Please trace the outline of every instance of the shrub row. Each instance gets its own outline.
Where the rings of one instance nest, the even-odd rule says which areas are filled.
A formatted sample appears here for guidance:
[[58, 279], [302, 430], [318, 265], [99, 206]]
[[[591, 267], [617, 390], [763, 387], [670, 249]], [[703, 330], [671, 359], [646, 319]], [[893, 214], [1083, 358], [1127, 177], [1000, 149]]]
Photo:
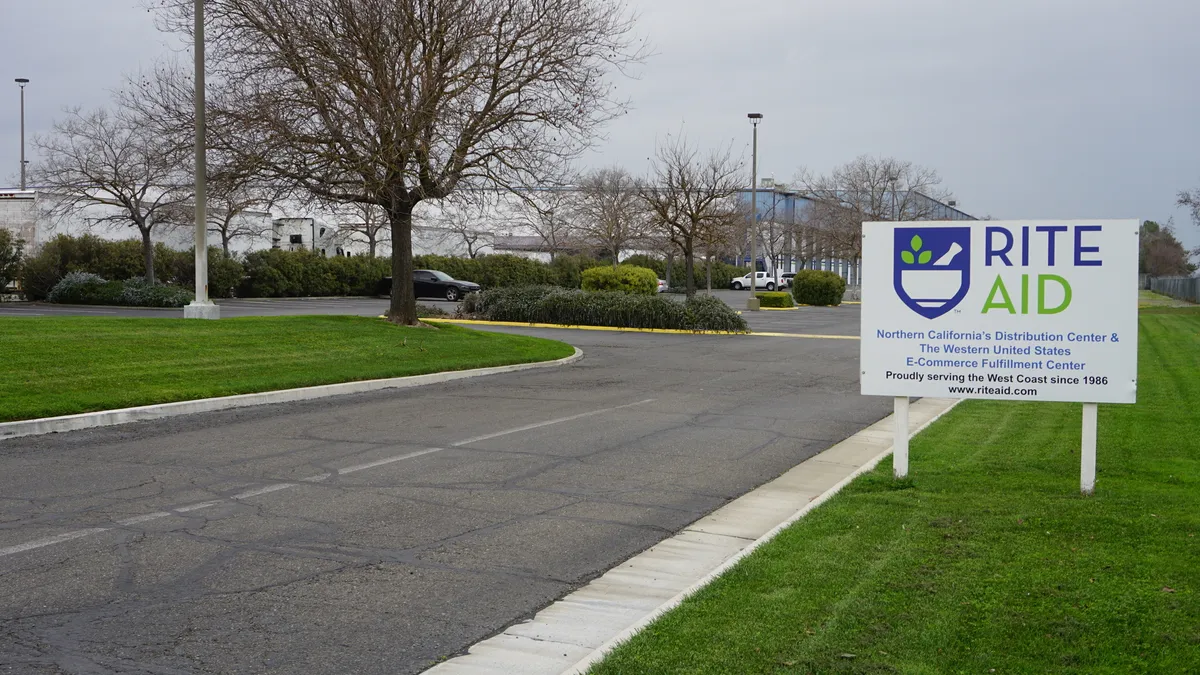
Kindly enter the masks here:
[[[717, 289], [728, 288], [733, 279], [745, 275], [748, 270], [744, 268], [714, 260], [712, 264], [712, 288]], [[659, 279], [666, 279], [666, 260], [662, 258], [639, 254], [624, 259], [621, 263], [652, 269]], [[672, 289], [685, 287], [685, 263], [676, 257], [672, 263], [671, 285]], [[698, 258], [694, 263], [693, 276], [696, 289], [706, 288], [707, 279], [705, 262]]]
[[55, 303], [97, 305], [115, 305], [141, 307], [181, 307], [191, 302], [195, 295], [189, 290], [175, 286], [151, 283], [140, 276], [124, 280], [107, 281], [101, 276], [86, 272], [69, 272], [48, 293], [46, 299]]
[[770, 291], [768, 292], [756, 292], [755, 295], [760, 301], [760, 307], [783, 308], [789, 308], [794, 307], [793, 300], [791, 294], [785, 291]]
[[684, 303], [668, 297], [605, 291], [591, 292], [547, 286], [527, 286], [487, 290], [467, 295], [462, 305], [462, 314], [475, 319], [529, 323], [671, 329], [700, 331], [704, 330], [744, 332], [748, 329], [744, 319], [722, 301], [710, 296], [698, 296]]
[[657, 278], [653, 270], [626, 264], [622, 264], [616, 267], [599, 266], [586, 270], [582, 273], [582, 289], [588, 291], [611, 291], [647, 295], [656, 294], [658, 287]]
[[835, 272], [814, 270], [800, 270], [792, 281], [792, 293], [796, 302], [800, 304], [822, 306], [836, 306], [840, 304], [845, 293], [846, 283], [844, 279]]
[[[241, 258], [226, 258], [218, 247], [209, 248], [209, 295], [216, 298], [241, 297], [283, 297], [369, 295], [375, 294], [379, 280], [390, 273], [390, 260], [385, 258], [343, 257], [327, 258], [309, 251], [288, 251], [273, 249], [252, 252]], [[85, 234], [79, 237], [60, 235], [47, 242], [36, 255], [25, 260], [21, 272], [22, 287], [29, 300], [44, 300], [60, 280], [72, 272], [87, 272], [109, 280], [120, 281], [142, 277], [145, 271], [140, 241], [135, 240], [111, 241]], [[155, 281], [186, 287], [193, 286], [195, 271], [195, 250], [177, 251], [160, 244], [155, 245]]]
[[610, 264], [593, 258], [577, 255], [559, 255], [550, 263], [514, 255], [496, 254], [481, 256], [473, 259], [435, 255], [414, 256], [413, 269], [426, 269], [442, 271], [454, 278], [477, 283], [486, 289], [528, 285], [554, 285], [570, 288], [581, 288], [583, 271]]

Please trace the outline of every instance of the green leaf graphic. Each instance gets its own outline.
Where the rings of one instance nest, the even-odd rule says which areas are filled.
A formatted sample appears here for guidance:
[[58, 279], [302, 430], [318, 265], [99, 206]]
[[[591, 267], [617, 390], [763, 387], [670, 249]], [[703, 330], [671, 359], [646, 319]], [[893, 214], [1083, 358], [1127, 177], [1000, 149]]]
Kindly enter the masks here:
[[904, 262], [908, 264], [914, 264], [915, 259], [913, 253], [909, 251], [905, 250], [901, 252], [901, 257]]
[[932, 251], [923, 251], [920, 255], [918, 260], [920, 264], [925, 264], [929, 263], [932, 257]]
[[920, 251], [922, 247], [923, 243], [922, 238], [918, 235], [914, 235], [911, 241], [911, 244], [913, 251]]

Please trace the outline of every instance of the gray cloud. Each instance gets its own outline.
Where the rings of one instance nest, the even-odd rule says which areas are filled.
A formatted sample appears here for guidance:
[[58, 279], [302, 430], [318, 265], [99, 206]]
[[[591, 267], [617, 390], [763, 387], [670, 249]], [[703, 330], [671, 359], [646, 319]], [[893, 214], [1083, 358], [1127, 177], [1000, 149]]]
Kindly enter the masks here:
[[[1200, 21], [1200, 3], [1190, 0], [841, 0], [832, 3], [813, 0], [638, 0], [639, 34], [650, 39], [657, 51], [636, 80], [620, 80], [619, 91], [632, 100], [634, 109], [608, 127], [607, 136], [584, 160], [593, 165], [616, 163], [641, 173], [657, 138], [682, 130], [703, 144], [731, 143], [748, 157], [750, 130], [744, 114], [752, 110], [767, 115], [760, 129], [760, 175], [789, 179], [801, 165], [821, 172], [861, 154], [892, 155], [938, 169], [968, 212], [1005, 218], [1134, 217], [1164, 220], [1173, 215], [1189, 245], [1200, 245], [1200, 232], [1173, 203], [1177, 190], [1200, 186], [1200, 90], [1194, 83], [1200, 48], [1192, 33]], [[169, 39], [155, 32], [151, 16], [134, 0], [1, 0], [6, 18], [0, 25], [0, 58], [10, 93], [0, 101], [0, 176], [12, 176], [17, 165], [17, 90], [10, 78], [30, 77], [28, 115], [30, 133], [44, 130], [63, 105], [100, 106], [125, 73], [136, 72], [167, 52]]]

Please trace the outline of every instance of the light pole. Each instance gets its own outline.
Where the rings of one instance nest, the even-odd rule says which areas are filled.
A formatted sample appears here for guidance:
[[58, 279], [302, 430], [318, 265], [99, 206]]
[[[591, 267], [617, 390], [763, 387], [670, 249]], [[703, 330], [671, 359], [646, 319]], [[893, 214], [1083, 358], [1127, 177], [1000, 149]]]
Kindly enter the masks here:
[[25, 78], [16, 78], [15, 81], [18, 85], [20, 89], [20, 189], [23, 191], [27, 189], [27, 164], [25, 152], [25, 96], [24, 98], [25, 85], [29, 83], [29, 79]]
[[764, 116], [760, 113], [748, 113], [747, 117], [751, 122], [753, 129], [752, 162], [752, 172], [750, 230], [750, 281], [751, 291], [747, 306], [751, 310], [759, 309], [758, 299], [755, 295], [757, 284], [756, 253], [757, 225], [757, 126]]
[[205, 109], [204, 0], [195, 0], [194, 12], [195, 60], [194, 93], [195, 115], [195, 300], [184, 308], [184, 318], [209, 319], [218, 319], [220, 315], [219, 307], [210, 301], [208, 293], [208, 264], [206, 206], [206, 132]]

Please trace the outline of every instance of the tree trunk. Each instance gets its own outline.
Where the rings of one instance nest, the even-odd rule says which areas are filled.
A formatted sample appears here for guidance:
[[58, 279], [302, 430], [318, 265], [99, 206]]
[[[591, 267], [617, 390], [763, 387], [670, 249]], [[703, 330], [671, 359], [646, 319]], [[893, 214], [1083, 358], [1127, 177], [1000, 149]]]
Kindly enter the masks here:
[[229, 243], [230, 239], [228, 235], [225, 231], [221, 231], [222, 248], [223, 254], [225, 259], [229, 259], [231, 256], [229, 248]]
[[668, 289], [671, 288], [673, 261], [673, 252], [669, 251], [666, 255], [665, 278], [664, 280]]
[[707, 291], [711, 296], [712, 288], [712, 256], [710, 253], [706, 259], [706, 285]]
[[685, 258], [684, 262], [685, 282], [686, 297], [689, 299], [693, 298], [696, 290], [694, 276], [694, 250], [690, 238], [685, 244], [683, 253]]
[[154, 248], [150, 238], [151, 230], [149, 227], [138, 226], [142, 237], [142, 243], [145, 272], [145, 278], [151, 284], [155, 283], [154, 256]]
[[418, 325], [413, 281], [412, 242], [411, 238], [412, 216], [415, 204], [405, 202], [396, 205], [388, 210], [391, 229], [392, 245], [392, 294], [387, 316], [391, 322], [403, 325]]
[[368, 244], [369, 248], [368, 257], [374, 259], [376, 255], [376, 246], [377, 232], [374, 233], [368, 232]]
[[614, 269], [616, 269], [618, 265], [619, 254], [620, 246], [615, 244], [612, 253], [612, 264]]

